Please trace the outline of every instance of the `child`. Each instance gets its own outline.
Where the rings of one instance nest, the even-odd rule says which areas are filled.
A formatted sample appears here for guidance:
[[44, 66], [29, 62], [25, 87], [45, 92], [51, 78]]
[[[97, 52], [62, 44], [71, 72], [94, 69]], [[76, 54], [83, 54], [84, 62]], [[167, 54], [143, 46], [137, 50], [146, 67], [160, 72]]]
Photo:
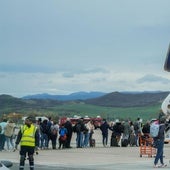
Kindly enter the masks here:
[[62, 124], [60, 129], [59, 132], [60, 137], [59, 138], [59, 149], [61, 149], [61, 145], [63, 150], [65, 147], [66, 142], [67, 138], [67, 130], [64, 126], [64, 124]]

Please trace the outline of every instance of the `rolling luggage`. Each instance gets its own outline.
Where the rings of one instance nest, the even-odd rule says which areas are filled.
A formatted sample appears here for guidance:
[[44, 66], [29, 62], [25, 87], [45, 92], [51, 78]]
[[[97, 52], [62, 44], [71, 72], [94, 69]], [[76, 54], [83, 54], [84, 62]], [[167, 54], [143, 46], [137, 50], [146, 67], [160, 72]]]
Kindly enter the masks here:
[[110, 147], [111, 146], [118, 146], [117, 140], [116, 137], [111, 137]]
[[90, 147], [95, 147], [95, 139], [90, 139]]
[[128, 139], [122, 139], [121, 144], [122, 147], [127, 147], [129, 143]]

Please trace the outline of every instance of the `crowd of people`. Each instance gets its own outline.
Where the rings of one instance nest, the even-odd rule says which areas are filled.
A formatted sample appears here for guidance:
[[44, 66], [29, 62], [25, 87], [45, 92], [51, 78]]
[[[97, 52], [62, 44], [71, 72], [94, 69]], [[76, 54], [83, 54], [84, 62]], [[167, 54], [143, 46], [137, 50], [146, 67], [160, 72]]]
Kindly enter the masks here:
[[[92, 140], [95, 141], [93, 135], [95, 132], [95, 127], [93, 121], [84, 122], [83, 118], [78, 119], [75, 125], [73, 126], [69, 118], [67, 118], [66, 122], [60, 125], [56, 121], [51, 119], [51, 117], [42, 121], [40, 117], [36, 122], [32, 117], [27, 117], [23, 125], [22, 124], [16, 136], [16, 124], [12, 120], [8, 120], [4, 119], [0, 124], [0, 151], [6, 150], [9, 151], [15, 151], [18, 147], [19, 142], [20, 144], [20, 170], [24, 169], [24, 166], [27, 153], [28, 155], [30, 165], [30, 169], [34, 170], [34, 161], [33, 157], [35, 150], [42, 149], [49, 149], [49, 143], [51, 140], [52, 149], [57, 149], [57, 142], [58, 144], [58, 149], [63, 149], [72, 148], [71, 143], [73, 133], [77, 134], [76, 135], [76, 148], [83, 148], [95, 146], [95, 144], [92, 145]], [[108, 146], [109, 141], [108, 140], [109, 135], [109, 131], [111, 131], [110, 147], [114, 146], [118, 147], [122, 146], [137, 146], [137, 147], [141, 145], [139, 138], [143, 137], [147, 138], [150, 133], [150, 121], [147, 121], [144, 125], [141, 118], [137, 118], [137, 120], [133, 122], [128, 120], [120, 121], [117, 119], [113, 122], [108, 122], [104, 118], [102, 122], [99, 128], [100, 128], [102, 137], [102, 143], [104, 147]], [[157, 144], [157, 153], [154, 162], [154, 167], [164, 167], [166, 166], [163, 161], [163, 154], [164, 142], [166, 126], [166, 118], [160, 118], [159, 120], [160, 126], [158, 136], [153, 139]], [[157, 165], [160, 159], [161, 165]]]
[[[66, 122], [60, 125], [49, 116], [49, 120], [45, 119], [43, 120], [40, 118], [34, 123], [38, 130], [39, 134], [39, 149], [49, 149], [49, 143], [51, 140], [52, 149], [60, 149], [71, 148], [71, 142], [73, 133], [77, 134], [76, 135], [76, 147], [78, 148], [89, 147], [95, 131], [95, 127], [92, 120], [84, 123], [83, 118], [78, 119], [75, 125], [73, 126], [69, 118], [67, 118]], [[125, 145], [134, 146], [139, 146], [139, 135], [149, 134], [150, 127], [150, 123], [148, 120], [144, 125], [141, 118], [137, 118], [137, 120], [133, 122], [128, 120], [120, 121], [117, 119], [113, 122], [108, 122], [104, 118], [100, 127], [102, 138], [102, 143], [104, 147], [109, 145], [112, 146], [122, 146], [124, 140]], [[16, 135], [16, 124], [12, 120], [8, 120], [8, 121], [4, 119], [0, 124], [1, 129], [0, 132], [0, 151], [5, 150], [3, 149], [10, 151], [14, 150]], [[112, 134], [109, 142], [108, 136], [110, 130]]]

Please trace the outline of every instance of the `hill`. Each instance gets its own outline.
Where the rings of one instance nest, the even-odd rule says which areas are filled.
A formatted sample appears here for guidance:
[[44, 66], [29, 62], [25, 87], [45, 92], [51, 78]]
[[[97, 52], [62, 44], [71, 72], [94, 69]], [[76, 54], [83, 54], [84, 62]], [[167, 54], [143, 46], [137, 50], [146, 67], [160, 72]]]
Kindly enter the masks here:
[[35, 100], [37, 99], [31, 100], [32, 99], [26, 100], [27, 99], [18, 98], [8, 95], [2, 94], [4, 95], [0, 95], [0, 114], [4, 113], [15, 112], [19, 112], [31, 110], [34, 110], [45, 109], [43, 108], [48, 109], [55, 106], [60, 105], [63, 103], [57, 100], [53, 100], [41, 99]]
[[111, 107], [138, 107], [155, 105], [161, 103], [169, 93], [170, 92], [152, 92], [134, 93], [128, 93], [112, 92], [114, 93], [110, 93], [98, 98], [85, 100], [85, 103], [88, 104], [96, 105], [100, 106]]
[[109, 93], [100, 97], [83, 100], [73, 100], [63, 101], [48, 99], [30, 99], [16, 98], [12, 96], [6, 95], [0, 95], [0, 115], [5, 114], [12, 112], [21, 113], [26, 115], [31, 114], [42, 115], [47, 114], [45, 115], [66, 116], [81, 115], [95, 116], [100, 115], [103, 117], [107, 117], [108, 119], [125, 117], [129, 118], [130, 117], [136, 118], [134, 117], [140, 116], [146, 119], [155, 117], [159, 110], [162, 102], [169, 93], [170, 92], [145, 92], [141, 93], [117, 92], [112, 92], [114, 93]]

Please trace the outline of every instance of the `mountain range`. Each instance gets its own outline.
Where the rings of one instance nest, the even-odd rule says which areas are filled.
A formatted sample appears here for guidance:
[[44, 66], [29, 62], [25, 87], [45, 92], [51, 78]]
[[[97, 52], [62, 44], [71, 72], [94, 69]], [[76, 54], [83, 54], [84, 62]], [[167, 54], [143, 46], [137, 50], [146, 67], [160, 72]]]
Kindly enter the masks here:
[[69, 104], [77, 103], [78, 104], [80, 103], [88, 106], [88, 105], [92, 105], [106, 107], [117, 107], [121, 108], [134, 107], [144, 107], [157, 105], [161, 105], [162, 102], [170, 92], [160, 92], [156, 91], [158, 92], [113, 92], [111, 93], [93, 92], [88, 93], [84, 92], [78, 92], [73, 94], [67, 95], [56, 95], [42, 94], [30, 96], [26, 96], [22, 98], [18, 98], [8, 95], [2, 94], [4, 95], [0, 95], [0, 114], [4, 113], [15, 112], [24, 112], [36, 110], [36, 111], [44, 109], [45, 110], [54, 110], [58, 106], [65, 105], [65, 107]]
[[155, 91], [153, 92], [114, 92], [110, 93], [98, 92], [80, 92], [74, 93], [67, 95], [52, 95], [44, 93], [44, 94], [29, 95], [21, 98], [17, 98], [9, 95], [0, 95], [0, 108], [4, 105], [15, 105], [15, 107], [22, 105], [24, 106], [29, 104], [35, 106], [36, 104], [40, 105], [42, 103], [43, 106], [58, 104], [68, 103], [69, 101], [80, 102], [80, 101], [86, 103], [84, 104], [89, 104], [101, 106], [112, 107], [123, 107], [144, 106], [157, 104], [163, 101], [165, 98], [170, 92], [166, 91], [166, 92]]
[[106, 94], [107, 93], [101, 92], [85, 92], [81, 91], [81, 92], [72, 93], [67, 95], [53, 95], [45, 93], [42, 94], [28, 95], [21, 98], [26, 99], [47, 99], [58, 100], [62, 101], [77, 100], [85, 100], [87, 99], [100, 97]]

